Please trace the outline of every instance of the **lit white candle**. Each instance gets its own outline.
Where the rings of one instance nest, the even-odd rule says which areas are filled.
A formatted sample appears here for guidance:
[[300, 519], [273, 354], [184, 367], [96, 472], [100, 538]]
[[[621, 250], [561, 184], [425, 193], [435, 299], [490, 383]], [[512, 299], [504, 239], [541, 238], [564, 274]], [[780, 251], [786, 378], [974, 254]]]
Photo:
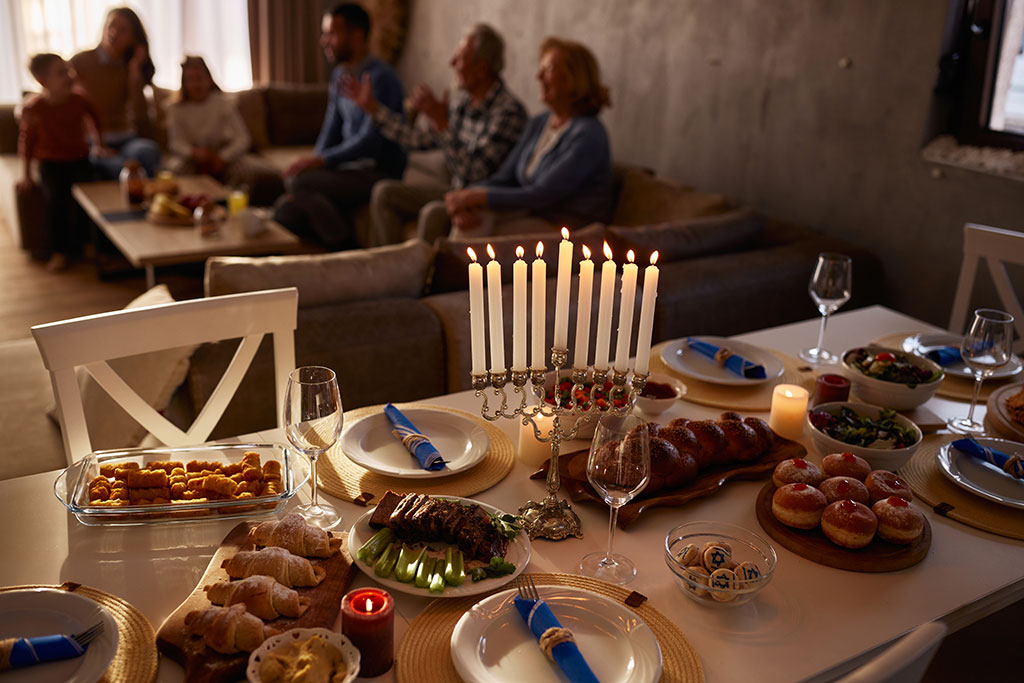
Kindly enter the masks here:
[[543, 243], [538, 241], [536, 249], [536, 258], [532, 264], [532, 337], [531, 367], [535, 369], [541, 369], [546, 367], [545, 353], [546, 317], [546, 263], [543, 259]]
[[491, 260], [487, 266], [487, 283], [490, 331], [491, 363], [491, 373], [501, 373], [505, 372], [501, 276], [501, 267], [495, 256], [492, 246], [488, 244], [486, 249]]
[[776, 433], [785, 438], [796, 440], [802, 436], [807, 409], [809, 394], [808, 390], [798, 385], [779, 384], [773, 390], [769, 420], [769, 425]]
[[653, 320], [658, 287], [659, 271], [656, 265], [659, 253], [655, 250], [650, 256], [650, 265], [644, 270], [644, 275], [642, 301], [637, 338], [637, 347], [634, 373], [648, 374], [653, 324]]
[[602, 267], [600, 295], [594, 366], [596, 370], [607, 370], [610, 351], [610, 335], [614, 303], [614, 289], [617, 267], [612, 257], [612, 252], [606, 241], [603, 249], [606, 260]]
[[524, 251], [523, 246], [517, 246], [516, 251], [517, 259], [513, 265], [513, 355], [512, 370], [521, 372], [527, 369], [527, 357], [526, 352], [527, 336], [527, 265], [523, 259]]
[[630, 350], [635, 293], [638, 272], [638, 268], [634, 261], [634, 252], [630, 249], [627, 254], [628, 263], [623, 265], [619, 323], [614, 369], [621, 373], [627, 372]]
[[584, 258], [579, 265], [579, 283], [575, 353], [573, 367], [578, 368], [587, 368], [589, 359], [589, 343], [593, 285], [594, 264], [590, 259], [591, 253], [587, 245], [582, 245], [582, 253]]
[[472, 374], [484, 374], [486, 370], [486, 360], [484, 344], [484, 337], [485, 333], [484, 320], [483, 269], [477, 261], [477, 257], [473, 248], [466, 248], [471, 261], [468, 268], [469, 278], [472, 363]]
[[563, 238], [559, 245], [557, 269], [554, 336], [554, 348], [561, 349], [567, 349], [567, 338], [570, 282], [573, 244], [568, 238], [569, 234], [568, 229], [563, 227], [561, 233]]

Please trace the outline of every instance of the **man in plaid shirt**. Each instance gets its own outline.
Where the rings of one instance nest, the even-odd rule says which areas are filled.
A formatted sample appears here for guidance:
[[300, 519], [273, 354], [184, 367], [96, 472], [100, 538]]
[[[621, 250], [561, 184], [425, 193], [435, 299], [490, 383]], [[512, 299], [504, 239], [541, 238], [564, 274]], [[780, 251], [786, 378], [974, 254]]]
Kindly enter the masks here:
[[527, 114], [522, 104], [506, 87], [500, 76], [503, 65], [503, 40], [493, 28], [479, 23], [462, 39], [451, 61], [451, 65], [456, 74], [459, 90], [450, 103], [446, 91], [439, 100], [425, 85], [417, 86], [412, 93], [412, 106], [426, 117], [430, 127], [416, 127], [399, 113], [378, 105], [368, 82], [347, 78], [342, 84], [349, 97], [371, 115], [379, 132], [406, 150], [442, 149], [451, 186], [412, 184], [390, 179], [378, 181], [373, 188], [370, 205], [376, 244], [387, 244], [403, 241], [405, 221], [419, 216], [418, 235], [422, 238], [433, 237], [425, 226], [431, 224], [430, 215], [436, 212], [446, 225], [448, 220], [443, 200], [447, 189], [460, 189], [487, 178], [497, 170], [517, 141], [526, 124]]

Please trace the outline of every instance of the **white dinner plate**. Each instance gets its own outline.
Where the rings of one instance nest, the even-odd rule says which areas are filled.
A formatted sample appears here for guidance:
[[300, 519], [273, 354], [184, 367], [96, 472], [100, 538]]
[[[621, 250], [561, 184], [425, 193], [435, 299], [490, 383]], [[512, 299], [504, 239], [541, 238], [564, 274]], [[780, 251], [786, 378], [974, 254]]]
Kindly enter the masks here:
[[[468, 577], [469, 567], [466, 571], [467, 577], [461, 586], [447, 586], [442, 593], [431, 593], [425, 588], [420, 588], [411, 583], [403, 583], [392, 577], [382, 578], [375, 575], [373, 566], [357, 558], [357, 550], [370, 539], [377, 531], [368, 525], [374, 510], [370, 510], [360, 517], [352, 527], [348, 536], [348, 547], [351, 557], [355, 558], [355, 564], [368, 576], [385, 587], [400, 592], [431, 598], [453, 598], [470, 596], [492, 591], [511, 581], [524, 570], [531, 557], [531, 543], [525, 531], [521, 531], [515, 538], [509, 541], [505, 559], [515, 565], [515, 571], [511, 574], [501, 577], [474, 582]], [[470, 504], [477, 504], [490, 514], [504, 514], [501, 510], [480, 501], [454, 496], [433, 496]], [[432, 547], [447, 548], [447, 544], [439, 543]]]
[[[1016, 479], [991, 463], [964, 454], [949, 444], [941, 446], [937, 456], [940, 469], [952, 482], [975, 494], [997, 503], [1024, 510], [1024, 480]], [[1016, 454], [1024, 456], [1024, 444], [1001, 439], [979, 437], [974, 440], [982, 445], [1011, 455]]]
[[[646, 683], [660, 680], [662, 657], [660, 647], [651, 629], [630, 609], [602, 596], [579, 589], [567, 587], [541, 586], [537, 589], [561, 624], [572, 632], [581, 653], [596, 676], [604, 683]], [[514, 606], [515, 589], [492, 595], [476, 604], [460, 618], [451, 636], [451, 654], [454, 666], [463, 680], [483, 683], [519, 680], [535, 683], [564, 681], [557, 666], [546, 657]]]
[[[959, 347], [963, 337], [946, 333], [933, 333], [931, 334], [918, 334], [906, 338], [901, 345], [904, 351], [925, 357], [928, 352], [942, 347], [951, 346]], [[1022, 361], [1016, 356], [1012, 355], [1009, 363], [992, 374], [991, 378], [996, 379], [1011, 377], [1022, 371]], [[942, 367], [947, 374], [973, 380], [974, 376], [966, 364], [960, 361]]]
[[425, 479], [449, 476], [467, 470], [481, 461], [490, 448], [490, 439], [483, 427], [472, 419], [450, 412], [423, 407], [402, 408], [402, 413], [432, 442], [447, 463], [446, 467], [440, 470], [424, 470], [415, 458], [392, 433], [394, 427], [382, 412], [361, 418], [346, 426], [340, 440], [341, 449], [349, 459], [370, 471], [389, 476], [413, 479]]
[[692, 338], [726, 348], [750, 361], [763, 365], [766, 373], [766, 379], [753, 379], [742, 377], [720, 366], [712, 359], [689, 348], [685, 338], [670, 342], [664, 346], [661, 352], [661, 358], [666, 365], [686, 377], [714, 384], [744, 386], [758, 385], [774, 379], [783, 373], [784, 367], [780, 359], [771, 352], [746, 343], [721, 337], [707, 336], [701, 336]]
[[46, 683], [51, 682], [94, 683], [105, 673], [116, 653], [118, 645], [117, 625], [107, 610], [94, 601], [84, 596], [62, 590], [46, 588], [34, 588], [0, 593], [0, 639], [12, 637], [33, 637], [57, 634], [71, 635], [82, 632], [100, 622], [104, 623], [103, 633], [89, 644], [85, 653], [80, 657], [6, 671], [0, 677], [3, 683]]

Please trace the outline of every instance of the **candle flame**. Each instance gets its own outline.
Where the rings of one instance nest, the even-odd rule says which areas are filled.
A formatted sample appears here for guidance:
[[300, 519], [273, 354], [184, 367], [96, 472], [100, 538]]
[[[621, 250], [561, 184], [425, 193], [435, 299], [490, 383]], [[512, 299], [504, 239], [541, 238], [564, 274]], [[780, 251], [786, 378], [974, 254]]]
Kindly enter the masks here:
[[477, 257], [475, 252], [471, 247], [467, 247], [467, 253], [473, 262], [477, 262]]
[[543, 256], [544, 248], [543, 242], [538, 241], [536, 249], [536, 254], [537, 258], [541, 258]]
[[792, 398], [794, 395], [792, 391], [787, 389], [783, 392], [786, 398]]
[[613, 258], [612, 250], [605, 240], [603, 247], [603, 252], [608, 260], [612, 260]]
[[630, 263], [634, 263], [635, 257], [633, 250], [629, 250], [627, 253], [627, 258]]
[[517, 246], [516, 249], [516, 255], [518, 259], [522, 259], [522, 256], [523, 258], [525, 252], [523, 247], [521, 246]]
[[568, 240], [569, 238], [569, 232], [567, 228], [563, 227], [561, 230], [561, 234], [563, 238], [563, 240]]
[[366, 607], [365, 612], [369, 613], [373, 611], [373, 604], [371, 599], [367, 597], [366, 602]]
[[492, 260], [495, 259], [495, 253], [491, 244], [487, 244], [487, 245], [486, 249], [489, 256]]
[[582, 246], [582, 251], [584, 258], [584, 259], [589, 260], [591, 257], [591, 252], [589, 248], [585, 245]]
[[650, 259], [650, 263], [651, 265], [655, 265], [658, 259], [659, 253], [656, 249], [651, 255]]

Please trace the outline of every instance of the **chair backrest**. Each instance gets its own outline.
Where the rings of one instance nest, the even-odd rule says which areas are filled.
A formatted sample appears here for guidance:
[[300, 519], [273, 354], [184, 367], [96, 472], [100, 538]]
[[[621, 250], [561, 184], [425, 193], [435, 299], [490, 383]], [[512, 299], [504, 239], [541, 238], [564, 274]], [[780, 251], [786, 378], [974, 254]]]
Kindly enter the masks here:
[[964, 225], [963, 259], [953, 303], [949, 329], [956, 334], [964, 333], [968, 320], [968, 308], [977, 270], [979, 260], [984, 259], [991, 275], [1004, 310], [1014, 316], [1017, 336], [1024, 339], [1024, 312], [1006, 271], [1004, 263], [1024, 264], [1024, 233], [969, 223]]
[[[283, 405], [288, 375], [295, 367], [294, 334], [297, 324], [297, 289], [287, 288], [206, 298], [117, 311], [35, 326], [32, 332], [50, 375], [69, 465], [92, 451], [76, 370], [83, 366], [102, 389], [136, 421], [167, 446], [194, 445], [206, 441], [236, 391], [265, 334], [273, 334], [277, 406]], [[123, 357], [241, 337], [239, 346], [216, 388], [187, 431], [182, 431], [140, 397], [107, 362]], [[276, 410], [280, 428], [282, 411]]]
[[838, 679], [837, 683], [918, 683], [922, 678], [928, 666], [943, 640], [948, 630], [945, 624], [938, 622], [929, 622], [914, 629], [879, 655], [844, 677]]

